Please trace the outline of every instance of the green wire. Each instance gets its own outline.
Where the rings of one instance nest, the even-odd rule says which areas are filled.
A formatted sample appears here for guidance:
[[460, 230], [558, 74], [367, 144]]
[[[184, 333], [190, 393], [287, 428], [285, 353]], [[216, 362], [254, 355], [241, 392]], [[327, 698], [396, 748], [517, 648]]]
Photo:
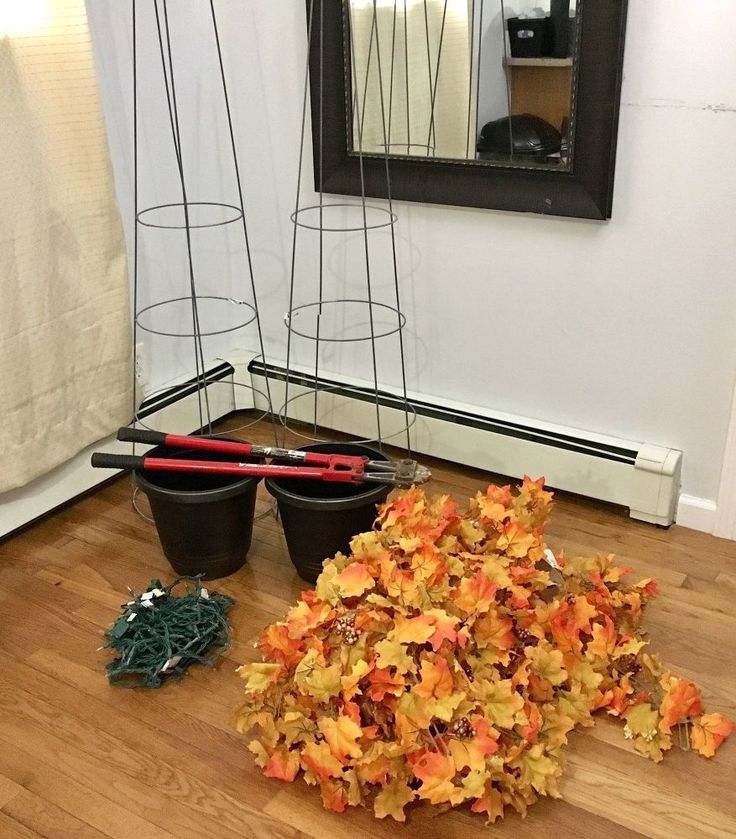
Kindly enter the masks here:
[[[105, 648], [114, 650], [119, 656], [108, 663], [106, 669], [111, 684], [123, 687], [159, 687], [166, 680], [181, 678], [191, 664], [197, 662], [212, 667], [230, 645], [230, 627], [225, 614], [234, 602], [230, 597], [203, 589], [200, 578], [179, 577], [169, 587], [163, 587], [159, 580], [153, 579], [144, 595], [158, 590], [162, 593], [147, 600], [131, 592], [132, 600], [123, 607], [123, 613], [105, 633]], [[183, 594], [173, 594], [178, 585], [186, 589]], [[179, 657], [179, 661], [166, 664]]]

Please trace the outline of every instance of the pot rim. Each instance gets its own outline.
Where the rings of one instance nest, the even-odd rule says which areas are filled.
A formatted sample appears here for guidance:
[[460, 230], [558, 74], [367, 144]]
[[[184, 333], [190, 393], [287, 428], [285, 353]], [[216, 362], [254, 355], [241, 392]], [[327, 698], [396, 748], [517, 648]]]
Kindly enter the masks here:
[[[267, 478], [264, 482], [265, 487], [272, 496], [276, 498], [279, 504], [284, 503], [296, 508], [327, 512], [335, 512], [370, 505], [374, 505], [384, 500], [391, 488], [388, 484], [365, 482], [365, 491], [347, 496], [335, 498], [322, 498], [303, 495], [287, 488], [284, 484], [294, 479], [284, 478]], [[370, 452], [371, 459], [380, 460], [388, 460], [383, 453], [364, 444], [324, 443], [306, 445], [299, 447], [299, 451], [316, 451], [333, 446], [352, 446], [365, 452]]]
[[[147, 496], [180, 504], [195, 504], [222, 501], [243, 494], [256, 487], [262, 478], [253, 476], [247, 476], [240, 478], [234, 477], [232, 482], [221, 487], [197, 490], [180, 490], [166, 488], [158, 485], [144, 474], [144, 470], [134, 470], [134, 479], [137, 485]], [[197, 455], [203, 454], [200, 450], [181, 448], [174, 449], [164, 446], [159, 446], [147, 453], [151, 457], [181, 456], [191, 452]], [[227, 437], [214, 437], [213, 439], [229, 440]], [[262, 458], [253, 458], [259, 462]]]

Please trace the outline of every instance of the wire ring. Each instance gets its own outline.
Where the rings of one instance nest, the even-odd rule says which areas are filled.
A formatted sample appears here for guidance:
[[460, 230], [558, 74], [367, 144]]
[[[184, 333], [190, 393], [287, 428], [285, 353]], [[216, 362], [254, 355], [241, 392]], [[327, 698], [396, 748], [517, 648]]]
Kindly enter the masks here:
[[[293, 224], [303, 228], [320, 232], [355, 232], [390, 227], [398, 222], [398, 216], [387, 209], [376, 205], [366, 204], [364, 210], [387, 215], [389, 221], [361, 224], [355, 227], [335, 226], [328, 227], [319, 224], [319, 211], [324, 212], [334, 208], [351, 208], [362, 211], [364, 205], [344, 202], [319, 205], [313, 205], [300, 208], [291, 214], [290, 218]], [[299, 219], [302, 214], [317, 211], [317, 220], [315, 224], [309, 224]]]
[[[205, 388], [209, 389], [218, 386], [224, 386], [231, 389], [239, 387], [249, 391], [262, 397], [268, 407], [269, 403], [267, 394], [258, 388], [241, 382], [237, 382], [227, 379], [208, 381], [205, 386], [196, 382], [191, 383], [191, 394], [186, 394], [197, 400], [199, 393], [203, 392]], [[252, 427], [272, 413], [270, 406], [261, 411], [255, 408], [244, 410], [254, 410], [259, 411], [254, 419], [235, 428], [227, 428], [227, 434], [240, 432]], [[156, 389], [144, 397], [140, 404], [144, 404], [175, 389], [187, 386], [185, 382], [183, 385], [171, 385]], [[148, 431], [160, 431], [160, 428], [155, 428], [145, 423], [148, 417], [140, 417], [141, 405], [136, 408], [133, 421]], [[220, 431], [215, 432], [210, 433], [200, 433], [196, 435], [205, 438], [219, 436], [224, 432]], [[210, 401], [212, 401], [212, 391], [210, 391]], [[211, 421], [216, 423], [220, 417]]]
[[[195, 229], [213, 228], [230, 224], [243, 219], [243, 212], [241, 208], [230, 204], [218, 202], [187, 202], [185, 206], [184, 202], [173, 202], [149, 207], [139, 211], [136, 217], [136, 221], [143, 226], [160, 229], [172, 229], [183, 230], [188, 228]], [[159, 211], [174, 208], [181, 208], [182, 210], [191, 208], [214, 207], [235, 211], [233, 216], [217, 222], [194, 224], [190, 217], [189, 224], [156, 223], [144, 220], [144, 218]]]
[[[167, 337], [194, 338], [224, 334], [241, 329], [249, 325], [256, 319], [257, 315], [255, 307], [245, 301], [223, 296], [207, 295], [197, 295], [194, 299], [191, 295], [167, 299], [147, 306], [138, 311], [135, 318], [136, 325], [141, 329], [149, 333]], [[169, 305], [186, 301], [191, 303], [193, 299], [198, 302], [206, 300], [223, 302], [230, 305], [246, 307], [250, 312], [249, 318], [228, 328], [209, 331], [200, 331], [196, 334], [192, 332], [172, 332], [153, 329], [141, 322], [141, 316], [150, 311]]]
[[[289, 418], [286, 414], [286, 410], [289, 404], [306, 397], [314, 398], [321, 393], [330, 393], [338, 390], [365, 394], [365, 390], [345, 385], [333, 385], [322, 387], [317, 387], [291, 397], [283, 403], [275, 415], [277, 420], [283, 428], [298, 437], [309, 442], [333, 442], [323, 437], [317, 437], [300, 432], [289, 425]], [[415, 407], [409, 402], [396, 397], [401, 403], [401, 407], [381, 406], [386, 408], [400, 411], [410, 415], [410, 419], [396, 431], [378, 438], [349, 439], [349, 442], [357, 444], [380, 444], [397, 437], [408, 434], [411, 428], [416, 424], [417, 416]], [[314, 424], [309, 420], [291, 420], [306, 425]], [[371, 401], [371, 405], [376, 404]]]
[[[294, 334], [307, 339], [338, 343], [368, 341], [393, 335], [403, 330], [406, 325], [406, 316], [396, 308], [386, 304], [357, 299], [338, 299], [309, 303], [294, 307], [284, 317], [284, 322], [288, 330]], [[326, 337], [320, 333], [319, 335], [302, 332], [294, 327], [294, 321], [301, 311], [318, 307], [322, 310], [324, 306], [350, 304], [358, 304], [369, 308], [369, 312], [373, 313], [374, 307], [387, 310], [393, 313], [398, 321], [398, 325], [381, 332], [375, 332], [375, 326], [373, 332], [357, 337], [350, 338]], [[316, 316], [315, 327], [323, 312], [319, 311]]]

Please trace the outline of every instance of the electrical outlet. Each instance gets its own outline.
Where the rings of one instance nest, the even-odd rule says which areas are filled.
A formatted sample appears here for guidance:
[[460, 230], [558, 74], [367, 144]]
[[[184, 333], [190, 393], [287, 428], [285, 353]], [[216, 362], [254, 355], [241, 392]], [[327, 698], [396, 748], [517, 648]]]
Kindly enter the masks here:
[[143, 389], [148, 383], [148, 367], [145, 346], [143, 342], [137, 342], [135, 349], [135, 378], [136, 384], [139, 389]]

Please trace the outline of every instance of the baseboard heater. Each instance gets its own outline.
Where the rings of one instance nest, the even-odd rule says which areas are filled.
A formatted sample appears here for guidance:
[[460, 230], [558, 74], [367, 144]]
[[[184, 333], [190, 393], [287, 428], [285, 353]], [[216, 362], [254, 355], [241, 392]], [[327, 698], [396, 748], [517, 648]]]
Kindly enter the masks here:
[[[633, 518], [665, 526], [673, 524], [679, 494], [682, 451], [655, 445], [631, 442], [509, 415], [487, 415], [467, 405], [431, 402], [409, 396], [417, 418], [411, 430], [412, 449], [416, 452], [471, 466], [513, 478], [544, 475], [550, 487], [625, 506]], [[376, 394], [373, 388], [357, 381], [326, 380], [321, 375], [317, 422], [320, 426], [364, 437], [374, 437], [376, 425]], [[314, 420], [314, 400], [309, 395], [316, 380], [307, 371], [289, 374], [289, 418], [308, 423]], [[383, 389], [378, 393], [383, 437], [399, 446], [406, 440], [398, 430], [405, 425], [403, 400], [396, 394]], [[267, 376], [273, 404], [276, 408], [284, 404], [287, 370], [283, 367], [254, 360], [247, 365], [254, 387], [263, 392]]]
[[[90, 464], [91, 451], [103, 450], [114, 453], [130, 453], [130, 443], [121, 443], [112, 436], [88, 447], [65, 463], [27, 485], [0, 495], [0, 538], [5, 538], [95, 489], [118, 474], [116, 470], [93, 469]], [[202, 384], [206, 384], [211, 418], [214, 422], [237, 409], [253, 407], [250, 388], [234, 387], [235, 368], [228, 362], [213, 363], [199, 378], [188, 378], [160, 391], [153, 397], [142, 402], [138, 412], [139, 418], [150, 428], [184, 434], [194, 432], [202, 426], [198, 390]], [[141, 453], [148, 447], [139, 447]]]

